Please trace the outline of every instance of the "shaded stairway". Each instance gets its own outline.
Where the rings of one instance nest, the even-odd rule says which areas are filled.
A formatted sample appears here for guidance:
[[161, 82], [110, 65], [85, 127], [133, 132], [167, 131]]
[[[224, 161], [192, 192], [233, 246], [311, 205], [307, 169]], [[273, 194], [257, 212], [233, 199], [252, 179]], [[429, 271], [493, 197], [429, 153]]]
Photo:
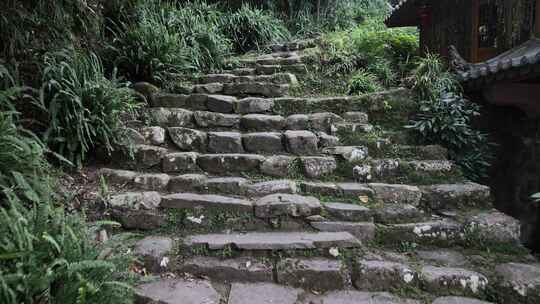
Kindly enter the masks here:
[[519, 245], [519, 221], [492, 209], [489, 187], [466, 181], [441, 146], [412, 146], [405, 131], [395, 127], [407, 121], [414, 106], [407, 90], [401, 89], [361, 96], [306, 98], [286, 97], [306, 71], [304, 49], [317, 47], [313, 40], [273, 46], [273, 53], [240, 60], [244, 67], [198, 78], [192, 85], [181, 88], [182, 94], [156, 92], [149, 97], [150, 105], [139, 121], [128, 122], [135, 145], [134, 160], [118, 155], [108, 168], [102, 168], [100, 173], [114, 191], [105, 202], [112, 216], [127, 229], [139, 229], [146, 235], [133, 245], [148, 271], [158, 276], [156, 280], [139, 286], [137, 292], [140, 303], [409, 303], [486, 303], [480, 300], [497, 300], [501, 303], [537, 303], [540, 299], [540, 266]]

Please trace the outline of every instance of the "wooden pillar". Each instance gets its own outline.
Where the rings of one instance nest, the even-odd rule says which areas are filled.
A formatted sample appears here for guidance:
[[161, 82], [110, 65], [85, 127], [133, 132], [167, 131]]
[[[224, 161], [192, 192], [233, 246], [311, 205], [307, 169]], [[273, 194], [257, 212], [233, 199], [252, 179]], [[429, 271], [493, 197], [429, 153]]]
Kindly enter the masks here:
[[534, 34], [535, 32], [536, 37], [540, 37], [540, 0], [537, 0], [536, 2], [535, 15], [535, 29]]

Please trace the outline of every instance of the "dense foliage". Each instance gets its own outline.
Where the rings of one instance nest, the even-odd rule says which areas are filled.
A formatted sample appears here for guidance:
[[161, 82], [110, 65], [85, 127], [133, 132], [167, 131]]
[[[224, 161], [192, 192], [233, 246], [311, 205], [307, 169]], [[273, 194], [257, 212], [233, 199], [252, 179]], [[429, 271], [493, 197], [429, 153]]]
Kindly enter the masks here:
[[492, 147], [486, 134], [474, 128], [472, 124], [475, 116], [479, 115], [479, 105], [471, 102], [462, 97], [459, 85], [453, 74], [445, 68], [438, 57], [434, 55], [427, 55], [427, 57], [421, 60], [411, 79], [413, 87], [419, 99], [419, 112], [417, 116], [408, 127], [417, 134], [422, 143], [433, 144], [440, 144], [449, 149], [451, 156], [462, 168], [466, 176], [474, 180], [478, 180], [486, 176], [492, 156], [490, 152]]
[[49, 127], [45, 134], [45, 140], [54, 150], [63, 155], [75, 164], [80, 165], [87, 157], [88, 153], [96, 147], [103, 147], [110, 153], [114, 148], [114, 143], [119, 142], [123, 136], [120, 116], [134, 111], [137, 106], [131, 90], [114, 77], [107, 79], [104, 74], [102, 63], [95, 54], [85, 54], [66, 52], [48, 55], [45, 60], [44, 83], [42, 98], [42, 105], [49, 115]]
[[290, 37], [290, 33], [282, 21], [271, 14], [260, 9], [253, 8], [247, 5], [243, 5], [239, 10], [230, 14], [222, 15], [220, 27], [224, 33], [233, 43], [235, 51], [241, 53], [260, 48], [273, 42], [283, 41]]
[[356, 72], [349, 82], [349, 95], [355, 95], [374, 92], [378, 91], [382, 89], [378, 82], [377, 77], [373, 74], [364, 70], [359, 70], [361, 71]]
[[131, 303], [131, 288], [115, 278], [118, 271], [123, 271], [131, 261], [129, 257], [115, 256], [109, 259], [98, 258], [105, 244], [93, 243], [90, 231], [84, 222], [84, 218], [76, 214], [66, 214], [62, 202], [65, 197], [55, 190], [58, 186], [52, 173], [52, 168], [45, 159], [49, 152], [45, 145], [31, 132], [20, 129], [19, 114], [15, 112], [11, 103], [20, 96], [22, 89], [15, 86], [0, 65], [0, 105], [2, 109], [12, 109], [0, 112], [0, 223], [0, 303], [11, 304], [34, 303]]

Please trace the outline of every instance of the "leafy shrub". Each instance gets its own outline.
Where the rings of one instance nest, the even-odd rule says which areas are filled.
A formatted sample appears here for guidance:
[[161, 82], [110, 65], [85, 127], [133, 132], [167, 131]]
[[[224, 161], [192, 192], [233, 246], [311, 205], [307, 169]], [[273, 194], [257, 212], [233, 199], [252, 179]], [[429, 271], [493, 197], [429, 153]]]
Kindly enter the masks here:
[[163, 81], [167, 74], [179, 73], [191, 70], [198, 70], [205, 71], [221, 67], [225, 56], [230, 53], [231, 46], [230, 42], [223, 34], [219, 26], [222, 15], [215, 7], [198, 1], [178, 4], [161, 1], [149, 1], [140, 4], [137, 10], [138, 14], [134, 21], [117, 24], [112, 30], [114, 38], [112, 43], [108, 47], [107, 58], [114, 58], [114, 63], [118, 65], [122, 73], [132, 80]]
[[450, 156], [463, 169], [464, 175], [473, 180], [479, 180], [487, 175], [487, 172], [492, 155], [490, 151], [492, 147], [487, 135], [476, 129], [472, 125], [473, 118], [479, 114], [480, 106], [467, 100], [461, 96], [459, 85], [453, 74], [446, 70], [438, 57], [433, 55], [428, 55], [425, 59], [421, 59], [418, 69], [414, 73], [412, 80], [413, 87], [419, 99], [419, 112], [415, 118], [408, 127], [416, 134], [422, 143], [431, 144], [440, 144], [450, 150]]
[[368, 20], [351, 31], [339, 32], [328, 34], [323, 37], [325, 52], [325, 60], [330, 66], [328, 73], [329, 75], [349, 74], [359, 69], [364, 69], [378, 76], [379, 80], [386, 86], [390, 86], [395, 84], [395, 80], [409, 73], [412, 69], [418, 57], [418, 53], [419, 43], [417, 34], [409, 30], [397, 29], [386, 29], [381, 19], [377, 19]]
[[43, 108], [47, 110], [50, 118], [49, 127], [45, 135], [45, 141], [56, 151], [75, 164], [80, 165], [87, 157], [88, 153], [98, 146], [102, 146], [109, 152], [113, 151], [113, 146], [122, 139], [121, 113], [129, 113], [136, 109], [137, 105], [133, 97], [132, 92], [126, 85], [121, 83], [113, 76], [112, 80], [105, 78], [101, 61], [95, 54], [83, 54], [71, 52], [54, 53], [46, 57], [45, 62], [43, 97], [41, 101]]
[[374, 92], [378, 91], [382, 89], [378, 82], [377, 77], [373, 74], [363, 70], [360, 70], [352, 77], [349, 83], [349, 95], [355, 95]]
[[233, 43], [235, 52], [245, 52], [251, 50], [260, 48], [262, 46], [287, 39], [290, 35], [287, 29], [282, 21], [271, 14], [260, 9], [253, 8], [248, 5], [243, 5], [239, 10], [228, 15], [224, 16], [222, 24], [223, 28], [223, 32]]
[[91, 241], [92, 237], [82, 218], [76, 214], [68, 215], [64, 212], [60, 199], [64, 197], [55, 191], [56, 183], [52, 173], [52, 168], [46, 160], [47, 148], [34, 134], [21, 128], [19, 124], [19, 114], [9, 109], [13, 108], [11, 102], [18, 97], [22, 90], [14, 85], [14, 79], [0, 65], [0, 154], [0, 232], [0, 303], [7, 304], [32, 303], [131, 303], [132, 292], [129, 286], [115, 279], [116, 273], [126, 270], [131, 258], [127, 256], [112, 255], [107, 261], [99, 258], [102, 247], [110, 244], [97, 245]]

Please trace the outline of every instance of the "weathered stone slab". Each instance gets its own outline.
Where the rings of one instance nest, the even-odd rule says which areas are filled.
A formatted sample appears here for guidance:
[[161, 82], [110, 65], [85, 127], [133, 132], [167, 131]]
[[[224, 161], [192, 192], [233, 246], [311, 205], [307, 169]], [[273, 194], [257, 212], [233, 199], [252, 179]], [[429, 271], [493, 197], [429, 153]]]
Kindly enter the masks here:
[[420, 272], [420, 278], [425, 289], [430, 292], [441, 295], [477, 295], [484, 292], [488, 284], [488, 279], [482, 274], [470, 270], [459, 268], [440, 267], [430, 266], [423, 266]]
[[152, 108], [147, 110], [150, 117], [151, 121], [162, 127], [189, 127], [193, 126], [193, 112], [188, 110], [177, 108]]
[[241, 125], [243, 129], [253, 131], [277, 131], [282, 130], [285, 126], [285, 121], [284, 117], [277, 115], [252, 114], [251, 114], [242, 116], [241, 121]]
[[162, 160], [162, 170], [167, 173], [174, 172], [190, 172], [201, 171], [197, 165], [197, 158], [199, 154], [195, 152], [180, 152], [178, 153], [171, 153], [164, 156]]
[[338, 183], [337, 185], [339, 189], [340, 189], [344, 196], [350, 197], [354, 197], [356, 198], [360, 196], [364, 196], [373, 197], [374, 193], [374, 191], [365, 184], [355, 183]]
[[158, 208], [160, 204], [161, 200], [161, 196], [156, 192], [151, 191], [149, 192], [129, 192], [112, 196], [107, 200], [108, 205], [113, 208], [119, 208], [137, 210], [152, 210]]
[[317, 198], [288, 194], [272, 194], [261, 198], [255, 202], [255, 215], [260, 218], [273, 218], [282, 216], [301, 217], [305, 217], [321, 213], [322, 206]]
[[137, 303], [146, 304], [156, 303], [169, 304], [221, 304], [221, 297], [217, 291], [212, 286], [209, 282], [200, 280], [166, 279], [160, 279], [160, 280], [153, 282], [140, 285], [136, 287], [136, 292]]
[[410, 299], [400, 298], [385, 292], [371, 292], [349, 291], [338, 291], [326, 293], [322, 296], [310, 295], [301, 301], [300, 304], [350, 304], [421, 304], [423, 302]]
[[436, 220], [427, 222], [389, 225], [384, 232], [386, 242], [396, 242], [407, 241], [411, 242], [432, 241], [434, 240], [451, 242], [455, 240], [461, 240], [464, 236], [463, 225], [448, 219], [443, 220]]
[[247, 257], [232, 259], [222, 259], [210, 257], [193, 257], [188, 259], [179, 267], [178, 272], [188, 273], [197, 277], [207, 277], [213, 280], [226, 283], [231, 282], [273, 282], [273, 268], [271, 264], [265, 264], [254, 258]]
[[264, 174], [276, 177], [286, 177], [294, 174], [296, 169], [295, 165], [297, 158], [288, 156], [273, 156], [266, 158], [260, 167], [261, 172]]
[[339, 156], [348, 161], [349, 162], [359, 162], [366, 159], [369, 154], [367, 147], [359, 146], [336, 146], [323, 149], [323, 153], [331, 155]]
[[245, 284], [239, 283], [232, 283], [228, 304], [252, 304], [254, 300], [258, 304], [295, 304], [299, 296], [303, 291], [289, 287], [266, 283]]
[[484, 241], [496, 243], [509, 243], [518, 244], [520, 243], [521, 227], [519, 220], [496, 210], [492, 210], [488, 211], [485, 211], [475, 215], [467, 219], [467, 231], [474, 233]]
[[239, 100], [235, 105], [235, 112], [239, 114], [261, 114], [271, 112], [275, 102], [271, 99], [251, 97], [247, 97]]
[[322, 292], [331, 290], [342, 289], [346, 287], [346, 271], [345, 267], [340, 260], [334, 260], [317, 258], [311, 259], [284, 259], [279, 261], [277, 267], [277, 279], [280, 284]]
[[289, 130], [284, 133], [286, 145], [288, 152], [299, 155], [312, 155], [317, 153], [318, 149], [318, 140], [317, 136], [313, 133], [309, 131], [291, 131]]
[[204, 128], [213, 128], [226, 127], [235, 128], [239, 126], [240, 120], [240, 116], [235, 114], [227, 114], [211, 112], [200, 111], [196, 111], [193, 115], [197, 126]]
[[242, 137], [240, 133], [236, 132], [208, 132], [208, 151], [214, 153], [243, 153], [244, 151], [242, 143]]
[[289, 180], [272, 180], [270, 181], [266, 181], [253, 184], [248, 186], [248, 192], [247, 190], [248, 195], [253, 196], [263, 196], [280, 193], [283, 194], [297, 194], [297, 189], [296, 182]]
[[284, 147], [281, 133], [273, 132], [266, 132], [262, 133], [254, 133], [244, 134], [242, 137], [244, 147], [247, 152], [256, 153], [279, 153], [285, 151]]
[[414, 169], [414, 170], [424, 172], [451, 172], [454, 167], [454, 163], [448, 160], [421, 160], [419, 161], [411, 161], [406, 163]]
[[256, 82], [252, 83], [245, 83], [225, 84], [223, 92], [227, 95], [239, 95], [243, 96], [248, 95], [254, 95], [268, 97], [278, 97], [283, 96], [287, 94], [289, 90], [289, 85], [283, 84], [275, 84], [269, 83]]
[[499, 294], [501, 297], [502, 303], [521, 303], [532, 304], [539, 303], [540, 299], [540, 264], [536, 264], [506, 263], [507, 264], [498, 265], [495, 270], [498, 276], [500, 276], [501, 280], [498, 284]]
[[152, 107], [175, 108], [182, 108], [186, 106], [186, 102], [188, 98], [188, 95], [181, 94], [161, 93], [154, 93], [151, 99], [152, 101], [151, 103]]
[[197, 110], [206, 111], [208, 110], [207, 106], [208, 94], [202, 94], [197, 93], [189, 95], [187, 102], [187, 107], [192, 110]]
[[492, 202], [490, 195], [490, 188], [482, 185], [470, 182], [472, 183], [456, 184], [446, 184], [427, 186], [421, 187], [423, 195], [422, 202], [428, 207], [434, 210], [449, 210], [473, 208], [483, 208], [490, 207]]
[[224, 85], [220, 83], [206, 83], [208, 84], [195, 85], [194, 87], [194, 91], [195, 93], [208, 94], [214, 94], [221, 93], [224, 89]]
[[418, 274], [412, 268], [407, 265], [389, 261], [367, 260], [358, 260], [352, 275], [352, 280], [355, 287], [360, 290], [371, 291], [383, 291], [395, 288], [402, 288], [408, 286], [414, 286], [418, 284]]
[[319, 148], [328, 148], [335, 147], [340, 145], [340, 141], [339, 137], [335, 136], [328, 135], [327, 133], [323, 132], [316, 132], [319, 141], [318, 144]]
[[207, 145], [207, 133], [202, 131], [186, 128], [177, 127], [173, 128], [168, 128], [168, 132], [171, 139], [174, 143], [180, 150], [187, 151], [206, 151]]
[[203, 84], [212, 83], [227, 83], [232, 82], [236, 75], [232, 74], [222, 73], [224, 74], [210, 74], [204, 75], [198, 78], [199, 83]]
[[159, 147], [155, 146], [145, 145], [136, 145], [135, 148], [135, 156], [136, 166], [139, 167], [150, 168], [161, 164], [162, 159], [168, 152], [166, 148]]
[[403, 185], [397, 185], [377, 183], [370, 183], [368, 186], [375, 191], [376, 197], [384, 203], [387, 204], [399, 203], [402, 204], [408, 204], [414, 206], [418, 206], [422, 197], [422, 193], [419, 188], [415, 186]]
[[417, 222], [421, 222], [426, 219], [426, 215], [423, 210], [419, 209], [412, 205], [406, 204], [386, 204], [374, 209], [375, 220], [377, 223], [388, 224], [400, 224]]
[[308, 130], [309, 126], [309, 116], [304, 114], [296, 114], [294, 115], [288, 116], [286, 119], [286, 129], [289, 130]]
[[173, 241], [171, 238], [158, 236], [148, 236], [141, 240], [136, 243], [134, 250], [135, 255], [141, 257], [145, 266], [147, 270], [154, 272], [159, 272], [167, 270], [170, 262], [167, 256], [173, 249]]
[[100, 176], [101, 176], [105, 179], [107, 183], [112, 184], [117, 184], [126, 185], [132, 183], [137, 175], [137, 173], [133, 171], [123, 170], [111, 169], [107, 168], [103, 168], [99, 171]]
[[197, 161], [202, 170], [210, 173], [225, 174], [229, 175], [233, 173], [243, 172], [258, 171], [265, 158], [264, 156], [252, 154], [214, 154], [210, 155], [202, 155], [198, 157]]
[[209, 111], [221, 113], [233, 113], [234, 111], [234, 106], [237, 101], [235, 97], [223, 95], [208, 95], [206, 103]]
[[347, 134], [363, 134], [368, 133], [373, 131], [373, 126], [369, 124], [355, 123], [334, 123], [332, 129], [332, 135]]
[[135, 177], [134, 182], [135, 185], [144, 190], [150, 190], [157, 191], [167, 189], [168, 184], [170, 179], [169, 175], [165, 174], [140, 174]]
[[235, 212], [252, 212], [253, 208], [253, 204], [249, 201], [229, 197], [214, 195], [205, 195], [186, 193], [178, 193], [164, 196], [163, 195], [160, 206], [163, 208], [176, 209], [199, 209], [208, 210], [212, 209], [217, 210], [221, 210]]
[[247, 179], [238, 177], [224, 177], [222, 178], [212, 178], [208, 179], [204, 187], [207, 192], [214, 193], [222, 193], [240, 195], [244, 195], [248, 187], [249, 182]]
[[143, 136], [144, 137], [146, 141], [147, 141], [153, 145], [162, 145], [165, 143], [166, 133], [165, 129], [161, 127], [146, 127], [141, 130], [142, 137]]
[[472, 298], [456, 297], [450, 296], [448, 297], [441, 297], [436, 299], [431, 303], [434, 304], [492, 304], [494, 303], [479, 300], [477, 299]]
[[353, 204], [339, 203], [325, 203], [324, 208], [330, 216], [339, 220], [355, 222], [373, 222], [373, 217], [372, 212], [369, 208], [362, 206]]
[[185, 175], [175, 176], [171, 177], [169, 184], [169, 192], [193, 192], [197, 190], [202, 189], [206, 183], [208, 179], [208, 177], [202, 174], [183, 174]]
[[332, 183], [316, 182], [302, 181], [300, 184], [300, 188], [304, 193], [309, 194], [313, 194], [329, 196], [341, 196], [342, 192], [336, 184]]
[[311, 226], [316, 229], [323, 232], [340, 232], [344, 231], [349, 233], [354, 236], [361, 241], [366, 241], [373, 240], [375, 236], [375, 232], [376, 228], [373, 223], [365, 222], [356, 223], [350, 222], [310, 222]]
[[125, 229], [141, 229], [146, 230], [158, 228], [163, 225], [166, 221], [165, 217], [157, 212], [157, 208], [159, 207], [161, 200], [161, 196], [156, 192], [129, 192], [123, 194], [112, 196], [107, 202], [112, 209], [113, 218], [119, 222]]
[[273, 232], [265, 233], [253, 232], [255, 233], [237, 234], [209, 234], [188, 236], [184, 241], [185, 246], [191, 246], [202, 245], [206, 246], [211, 250], [219, 250], [232, 245], [235, 248], [242, 250], [294, 250], [338, 247], [351, 248], [360, 246], [360, 242], [352, 235], [346, 232], [321, 232], [317, 233], [297, 232]]
[[337, 165], [336, 160], [332, 157], [317, 157], [301, 157], [300, 160], [305, 175], [310, 178], [318, 178], [333, 173], [337, 169]]
[[337, 123], [341, 123], [344, 121], [343, 118], [333, 113], [326, 112], [322, 113], [318, 113], [310, 114], [308, 123], [311, 130], [321, 131], [324, 132], [328, 132], [328, 133], [332, 131], [332, 126]]
[[467, 259], [464, 255], [457, 251], [449, 250], [440, 250], [425, 251], [421, 250], [417, 251], [416, 252], [417, 257], [422, 260], [431, 263], [435, 263], [441, 266], [452, 267], [464, 267], [467, 263]]

